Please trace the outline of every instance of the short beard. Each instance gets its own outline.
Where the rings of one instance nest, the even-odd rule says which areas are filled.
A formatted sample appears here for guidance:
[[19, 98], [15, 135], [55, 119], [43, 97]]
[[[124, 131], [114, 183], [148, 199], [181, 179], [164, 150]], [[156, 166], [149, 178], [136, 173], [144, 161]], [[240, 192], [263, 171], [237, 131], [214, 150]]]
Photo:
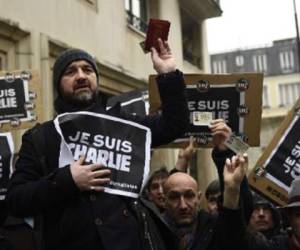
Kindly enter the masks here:
[[89, 91], [82, 91], [77, 94], [63, 97], [68, 101], [68, 102], [75, 106], [81, 107], [85, 107], [89, 106], [96, 101], [96, 99], [98, 95], [98, 91], [93, 91], [95, 92]]

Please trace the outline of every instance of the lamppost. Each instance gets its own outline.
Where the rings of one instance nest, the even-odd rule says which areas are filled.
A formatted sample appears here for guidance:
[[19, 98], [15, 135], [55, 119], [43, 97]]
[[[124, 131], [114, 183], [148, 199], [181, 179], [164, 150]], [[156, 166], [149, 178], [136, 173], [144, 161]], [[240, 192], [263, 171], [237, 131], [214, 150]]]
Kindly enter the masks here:
[[298, 54], [297, 52], [298, 62], [298, 71], [300, 71], [300, 42], [299, 35], [298, 22], [297, 13], [295, 0], [293, 0], [294, 8], [295, 25], [296, 29], [296, 33], [297, 37], [296, 35], [297, 50]]

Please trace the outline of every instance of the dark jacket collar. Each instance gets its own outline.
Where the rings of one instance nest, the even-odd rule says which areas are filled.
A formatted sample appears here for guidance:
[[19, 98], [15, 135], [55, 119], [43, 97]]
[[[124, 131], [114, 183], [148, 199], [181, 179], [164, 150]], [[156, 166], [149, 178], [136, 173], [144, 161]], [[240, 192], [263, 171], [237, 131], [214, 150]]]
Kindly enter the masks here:
[[79, 106], [71, 104], [67, 102], [60, 96], [59, 96], [55, 99], [54, 103], [54, 107], [57, 114], [60, 114], [68, 112], [87, 111], [100, 113], [104, 113], [106, 108], [106, 104], [104, 100], [98, 96], [92, 104], [88, 106]]

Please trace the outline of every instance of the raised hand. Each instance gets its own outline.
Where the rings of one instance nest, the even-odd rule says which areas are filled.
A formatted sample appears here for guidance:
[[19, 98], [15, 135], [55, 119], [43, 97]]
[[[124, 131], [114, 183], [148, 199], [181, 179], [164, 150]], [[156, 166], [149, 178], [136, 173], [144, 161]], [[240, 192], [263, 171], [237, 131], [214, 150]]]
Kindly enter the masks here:
[[221, 150], [225, 150], [227, 149], [225, 145], [223, 144], [227, 138], [228, 139], [231, 136], [232, 132], [231, 128], [227, 125], [223, 119], [216, 119], [211, 122], [210, 127], [212, 133], [213, 139], [212, 137], [212, 142], [214, 146], [219, 148]]
[[192, 136], [190, 136], [189, 141], [189, 142], [188, 146], [182, 149], [180, 149], [179, 153], [179, 157], [183, 157], [188, 160], [190, 160], [196, 153], [196, 139]]
[[187, 170], [189, 162], [196, 153], [196, 139], [192, 136], [190, 136], [188, 146], [184, 148], [179, 150], [178, 158], [176, 164], [176, 169], [181, 171], [183, 172], [187, 172]]
[[104, 185], [110, 182], [110, 178], [108, 178], [108, 177], [111, 172], [109, 169], [100, 169], [104, 167], [100, 164], [97, 164], [83, 165], [85, 158], [84, 156], [81, 156], [79, 160], [74, 162], [75, 163], [71, 164], [70, 169], [73, 179], [79, 189], [82, 191], [92, 190], [97, 191], [103, 191], [105, 187], [101, 186]]
[[248, 167], [248, 158], [247, 154], [242, 155], [244, 156], [240, 156], [234, 155], [231, 159], [227, 158], [225, 163], [224, 172], [224, 183], [227, 187], [232, 188], [239, 188], [240, 185], [243, 179], [246, 174]]
[[247, 154], [242, 155], [244, 156], [234, 156], [230, 159], [226, 159], [223, 175], [224, 175], [224, 198], [223, 205], [228, 208], [235, 209], [238, 207], [238, 203], [240, 194], [240, 186], [242, 181], [246, 174], [248, 167], [248, 158]]
[[175, 59], [172, 53], [168, 43], [167, 41], [162, 41], [159, 37], [158, 41], [160, 52], [158, 52], [153, 46], [151, 49], [151, 56], [153, 64], [154, 69], [156, 70], [158, 74], [163, 74], [175, 71], [176, 69]]

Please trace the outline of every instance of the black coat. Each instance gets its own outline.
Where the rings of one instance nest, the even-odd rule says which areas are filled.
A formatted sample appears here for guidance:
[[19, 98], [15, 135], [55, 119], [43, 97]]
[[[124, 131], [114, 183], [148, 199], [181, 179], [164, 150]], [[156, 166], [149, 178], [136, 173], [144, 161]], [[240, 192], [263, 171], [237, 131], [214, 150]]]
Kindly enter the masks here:
[[[92, 250], [111, 249], [115, 250], [166, 249], [163, 240], [171, 244], [170, 239], [161, 239], [160, 234], [153, 230], [156, 221], [148, 217], [147, 209], [139, 208], [136, 200], [129, 198], [104, 193], [80, 192], [72, 178], [69, 166], [58, 168], [58, 163], [60, 144], [60, 137], [56, 131], [53, 122], [49, 121], [42, 125], [45, 148], [45, 154], [40, 158], [39, 151], [34, 145], [34, 139], [37, 129], [30, 130], [24, 134], [18, 160], [16, 164], [16, 170], [12, 177], [8, 191], [7, 199], [10, 211], [15, 215], [24, 217], [31, 216], [42, 218], [42, 242], [44, 249], [55, 250], [63, 249], [82, 250]], [[184, 90], [185, 86], [182, 74], [177, 72], [158, 76], [157, 80], [162, 102], [162, 115], [140, 117], [136, 116], [126, 116], [125, 118], [137, 122], [150, 128], [152, 133], [152, 146], [157, 146], [172, 141], [184, 132], [188, 124], [188, 113]], [[83, 110], [69, 106], [59, 98], [55, 108], [60, 112]], [[87, 109], [92, 112], [107, 113], [97, 102]], [[117, 109], [110, 109], [109, 114], [123, 117]]]
[[294, 249], [289, 245], [289, 235], [287, 234], [281, 235], [268, 239], [264, 237], [260, 237], [248, 231], [247, 230], [247, 226], [243, 217], [244, 217], [240, 208], [235, 210], [223, 208], [219, 215], [219, 227], [220, 231], [218, 239], [221, 243], [223, 247], [222, 249], [239, 250], [241, 249], [246, 250], [290, 250]]
[[[226, 248], [226, 244], [230, 245], [232, 243], [228, 243], [227, 237], [223, 237], [224, 231], [228, 232], [228, 222], [227, 218], [231, 217], [235, 218], [240, 216], [248, 220], [250, 217], [252, 210], [252, 198], [250, 190], [248, 184], [246, 177], [241, 184], [241, 194], [240, 205], [242, 209], [233, 212], [223, 208], [220, 208], [222, 212], [218, 215], [214, 214], [214, 215], [208, 213], [203, 210], [200, 210], [197, 215], [196, 222], [196, 227], [192, 242], [189, 250], [220, 250], [222, 249], [227, 250], [232, 248]], [[221, 189], [221, 193], [223, 193], [224, 188], [223, 171], [226, 158], [230, 158], [235, 154], [230, 150], [221, 151], [216, 148], [214, 148], [212, 152], [212, 157], [216, 166], [220, 182]], [[173, 230], [176, 235], [176, 226], [171, 222], [169, 217], [165, 213], [165, 219], [173, 229]], [[176, 168], [174, 171], [172, 172], [177, 172]], [[233, 213], [236, 216], [232, 216]]]

